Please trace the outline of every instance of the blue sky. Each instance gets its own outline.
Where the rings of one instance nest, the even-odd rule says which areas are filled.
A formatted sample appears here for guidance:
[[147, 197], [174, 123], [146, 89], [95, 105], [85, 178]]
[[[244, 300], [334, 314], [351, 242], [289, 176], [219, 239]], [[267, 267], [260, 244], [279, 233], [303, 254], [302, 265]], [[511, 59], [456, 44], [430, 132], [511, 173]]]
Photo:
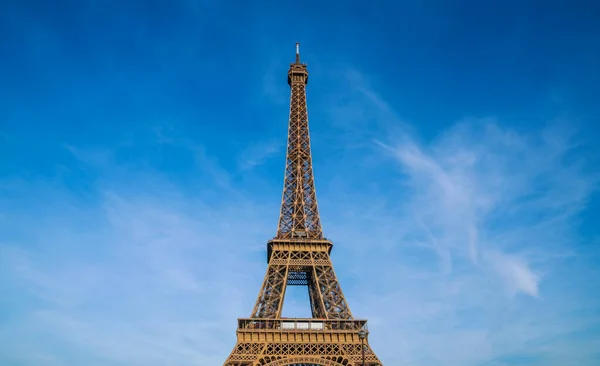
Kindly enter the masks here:
[[[600, 234], [599, 157], [600, 7], [592, 1], [432, 1], [376, 2], [378, 6], [347, 2], [252, 2], [58, 0], [51, 2], [3, 1], [0, 16], [0, 364], [9, 366], [50, 365], [221, 365], [235, 343], [236, 318], [250, 316], [266, 267], [266, 241], [275, 234], [283, 182], [289, 91], [285, 76], [298, 40], [311, 77], [307, 90], [317, 192], [325, 235], [334, 242], [333, 262], [354, 316], [369, 319], [371, 345], [386, 365], [579, 365], [597, 365], [600, 361]], [[285, 299], [284, 315], [304, 316], [309, 313], [306, 293], [294, 291]]]

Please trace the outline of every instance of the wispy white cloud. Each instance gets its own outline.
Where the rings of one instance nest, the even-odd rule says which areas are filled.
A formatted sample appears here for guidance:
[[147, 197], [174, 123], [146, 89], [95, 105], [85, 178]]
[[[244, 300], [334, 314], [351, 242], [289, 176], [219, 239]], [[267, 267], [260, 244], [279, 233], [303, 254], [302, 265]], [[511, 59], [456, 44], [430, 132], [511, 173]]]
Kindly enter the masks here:
[[[420, 364], [442, 363], [448, 365], [511, 364], [510, 358], [530, 358], [533, 364], [562, 364], [567, 354], [580, 354], [589, 361], [598, 354], [593, 347], [600, 338], [597, 329], [600, 317], [594, 309], [599, 299], [581, 289], [598, 285], [598, 280], [587, 281], [598, 273], [583, 250], [589, 244], [581, 241], [577, 227], [578, 218], [598, 184], [598, 177], [590, 172], [590, 163], [578, 148], [581, 144], [574, 130], [564, 124], [552, 122], [538, 131], [523, 132], [503, 126], [499, 119], [482, 119], [459, 121], [430, 141], [424, 141], [400, 119], [394, 109], [359, 77], [352, 89], [339, 95], [337, 110], [359, 111], [355, 114], [379, 116], [379, 128], [370, 128], [359, 120], [350, 127], [352, 136], [374, 137], [374, 148], [389, 158], [387, 163], [345, 171], [348, 180], [357, 180], [364, 176], [377, 177], [381, 190], [363, 190], [355, 200], [337, 200], [350, 212], [368, 210], [354, 231], [349, 216], [336, 217], [344, 226], [334, 227], [336, 239], [352, 249], [338, 248], [351, 258], [354, 268], [347, 269], [361, 281], [347, 293], [354, 298], [355, 314], [371, 315], [373, 345], [386, 354], [388, 364]], [[573, 333], [589, 331], [589, 342], [580, 345], [569, 340]], [[573, 314], [581, 311], [590, 312], [594, 315], [583, 320]], [[333, 117], [348, 123], [347, 111]], [[579, 300], [566, 304], [564, 296], [576, 296]], [[348, 126], [338, 122], [339, 130]], [[564, 288], [570, 282], [575, 288]], [[384, 169], [388, 174], [377, 174]]]
[[245, 171], [250, 170], [263, 164], [268, 159], [281, 152], [283, 145], [282, 141], [285, 142], [285, 138], [283, 139], [270, 141], [251, 145], [246, 148], [240, 155], [238, 164], [241, 171]]
[[[261, 281], [260, 274], [264, 262], [263, 243], [275, 228], [264, 219], [264, 205], [250, 205], [225, 194], [227, 188], [213, 187], [213, 194], [229, 197], [215, 206], [185, 194], [158, 174], [145, 172], [145, 179], [139, 181], [139, 172], [126, 173], [111, 159], [112, 153], [89, 154], [76, 150], [86, 163], [102, 172], [112, 169], [123, 174], [120, 179], [100, 180], [97, 186], [98, 200], [91, 203], [63, 201], [64, 189], [40, 181], [21, 188], [24, 194], [34, 194], [44, 185], [45, 203], [51, 205], [47, 217], [31, 211], [25, 216], [14, 215], [6, 220], [19, 235], [10, 241], [4, 234], [1, 247], [5, 280], [23, 287], [26, 295], [35, 297], [35, 305], [19, 313], [19, 323], [4, 325], [0, 331], [0, 339], [6, 340], [3, 359], [8, 363], [39, 364], [19, 347], [23, 339], [13, 338], [14, 325], [26, 331], [23, 336], [44, 333], [37, 341], [59, 343], [45, 355], [57, 359], [57, 364], [71, 364], [75, 352], [87, 355], [87, 363], [144, 365], [153, 364], [219, 364], [235, 343], [235, 318], [249, 314]], [[246, 271], [255, 272], [259, 276], [247, 276]], [[209, 168], [221, 171], [220, 167], [209, 164]]]

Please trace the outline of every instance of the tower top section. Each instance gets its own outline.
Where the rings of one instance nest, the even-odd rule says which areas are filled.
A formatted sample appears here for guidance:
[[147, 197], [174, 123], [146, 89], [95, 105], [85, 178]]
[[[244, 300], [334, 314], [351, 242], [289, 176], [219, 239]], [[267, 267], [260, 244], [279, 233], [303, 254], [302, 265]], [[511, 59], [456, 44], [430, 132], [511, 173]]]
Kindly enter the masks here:
[[306, 97], [306, 87], [308, 80], [308, 72], [305, 64], [300, 63], [299, 43], [296, 43], [296, 61], [290, 65], [288, 73], [288, 83], [291, 89], [286, 165], [281, 212], [279, 220], [278, 230], [276, 238], [281, 239], [322, 239], [323, 235], [317, 203], [312, 163]]
[[288, 72], [288, 83], [291, 87], [293, 82], [302, 83], [305, 85], [308, 83], [308, 73], [307, 69], [306, 64], [302, 64], [300, 61], [300, 52], [299, 47], [300, 45], [298, 41], [296, 44], [296, 54], [295, 63], [292, 63]]

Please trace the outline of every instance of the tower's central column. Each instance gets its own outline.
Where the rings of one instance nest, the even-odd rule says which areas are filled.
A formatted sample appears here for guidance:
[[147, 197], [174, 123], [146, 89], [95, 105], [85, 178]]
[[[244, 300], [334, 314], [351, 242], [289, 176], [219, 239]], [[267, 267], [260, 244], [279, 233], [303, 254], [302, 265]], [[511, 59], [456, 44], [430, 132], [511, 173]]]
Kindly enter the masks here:
[[297, 43], [296, 54], [296, 62], [290, 65], [288, 73], [288, 82], [291, 90], [289, 123], [288, 130], [288, 142], [286, 158], [286, 166], [281, 210], [276, 238], [300, 238], [319, 239], [323, 237], [317, 202], [312, 164], [306, 97], [306, 86], [308, 82], [308, 72], [305, 64], [300, 64], [299, 47]]

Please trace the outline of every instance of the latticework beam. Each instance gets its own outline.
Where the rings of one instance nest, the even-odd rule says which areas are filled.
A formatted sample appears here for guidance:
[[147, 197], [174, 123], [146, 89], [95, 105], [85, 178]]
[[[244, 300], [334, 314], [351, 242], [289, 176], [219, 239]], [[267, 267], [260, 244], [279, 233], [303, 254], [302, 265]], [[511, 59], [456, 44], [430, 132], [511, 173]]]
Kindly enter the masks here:
[[281, 239], [286, 238], [300, 238], [319, 239], [323, 237], [317, 202], [312, 163], [305, 87], [308, 81], [308, 72], [305, 64], [301, 64], [297, 53], [296, 63], [291, 64], [288, 74], [288, 81], [291, 91], [289, 124], [288, 129], [288, 142], [286, 158], [286, 166], [280, 218], [276, 237]]
[[352, 319], [351, 312], [343, 294], [327, 250], [328, 246], [322, 246], [319, 250], [313, 251], [310, 246], [295, 248], [290, 248], [284, 244], [280, 244], [277, 249], [272, 251], [264, 281], [251, 317], [262, 318], [280, 318], [287, 285], [295, 285], [304, 284], [308, 287], [312, 314], [314, 318], [337, 319]]

